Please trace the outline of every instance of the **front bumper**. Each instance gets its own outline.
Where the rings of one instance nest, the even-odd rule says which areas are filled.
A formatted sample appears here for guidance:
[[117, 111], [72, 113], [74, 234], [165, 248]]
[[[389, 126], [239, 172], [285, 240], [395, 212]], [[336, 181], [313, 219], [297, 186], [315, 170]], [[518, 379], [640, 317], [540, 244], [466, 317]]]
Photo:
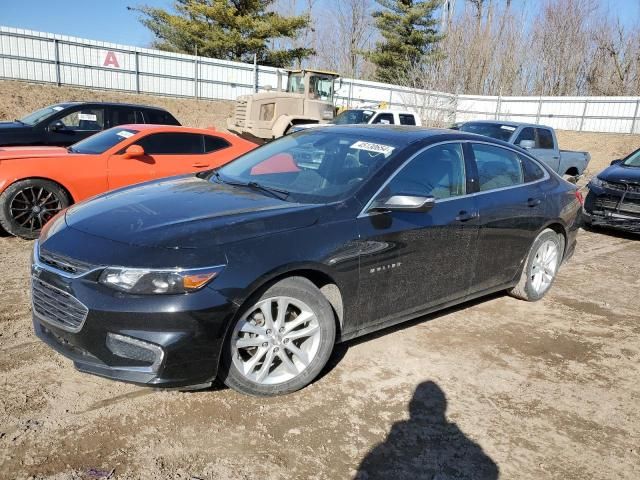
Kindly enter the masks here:
[[618, 191], [590, 187], [589, 191], [586, 197], [582, 211], [583, 222], [589, 226], [614, 228], [630, 232], [640, 233], [640, 195], [630, 193], [624, 194]]
[[[116, 380], [157, 387], [182, 387], [207, 386], [215, 379], [227, 326], [235, 313], [234, 304], [210, 286], [186, 295], [126, 295], [97, 283], [95, 275], [90, 273], [77, 279], [34, 261], [32, 268], [32, 288], [33, 324], [36, 335], [55, 350], [73, 361], [78, 370]], [[70, 309], [77, 318], [63, 317]]]

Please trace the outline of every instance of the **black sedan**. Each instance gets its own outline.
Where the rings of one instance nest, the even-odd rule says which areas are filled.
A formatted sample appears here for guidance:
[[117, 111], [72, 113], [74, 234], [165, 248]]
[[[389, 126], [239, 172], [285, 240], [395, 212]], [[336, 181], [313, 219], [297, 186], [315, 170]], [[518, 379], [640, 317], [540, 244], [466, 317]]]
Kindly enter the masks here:
[[101, 102], [67, 102], [52, 105], [43, 108], [11, 122], [0, 122], [0, 146], [29, 146], [36, 145], [69, 146], [98, 132], [115, 126], [127, 124], [144, 124], [181, 125], [172, 115], [162, 108], [141, 105]]
[[243, 156], [218, 170], [156, 181], [108, 193], [63, 211], [46, 226], [34, 251], [32, 274], [33, 321], [36, 334], [53, 348], [72, 359], [79, 370], [115, 379], [160, 387], [204, 387], [217, 377], [236, 390], [257, 396], [289, 393], [310, 383], [325, 366], [334, 344], [492, 292], [505, 290], [522, 300], [539, 300], [550, 289], [560, 265], [574, 250], [581, 206], [576, 189], [521, 149], [489, 138], [451, 131], [385, 126], [338, 126], [308, 130], [281, 138]]
[[610, 166], [593, 178], [588, 185], [589, 191], [585, 200], [583, 213], [587, 225], [597, 227], [611, 227], [631, 232], [640, 233], [640, 148], [623, 159], [613, 161]]

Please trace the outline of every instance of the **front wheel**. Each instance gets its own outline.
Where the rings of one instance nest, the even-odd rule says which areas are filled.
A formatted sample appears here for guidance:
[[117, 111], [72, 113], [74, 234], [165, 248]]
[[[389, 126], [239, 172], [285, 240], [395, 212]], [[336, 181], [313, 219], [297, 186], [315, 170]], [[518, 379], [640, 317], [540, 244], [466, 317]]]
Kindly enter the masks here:
[[248, 301], [248, 307], [242, 310], [225, 342], [220, 375], [226, 385], [242, 393], [258, 396], [274, 396], [293, 392], [311, 383], [328, 361], [334, 345], [336, 332], [334, 315], [331, 305], [313, 283], [303, 277], [290, 277], [273, 285], [262, 294]]
[[564, 237], [550, 229], [545, 229], [538, 236], [533, 243], [525, 264], [518, 284], [508, 292], [509, 294], [520, 299], [530, 301], [536, 301], [542, 298], [550, 288], [554, 281], [558, 270], [562, 261], [564, 249]]
[[64, 189], [54, 182], [42, 179], [27, 179], [15, 183], [8, 187], [0, 196], [0, 226], [10, 234], [26, 239], [32, 239], [37, 238], [43, 226], [55, 215], [70, 204], [70, 200]]

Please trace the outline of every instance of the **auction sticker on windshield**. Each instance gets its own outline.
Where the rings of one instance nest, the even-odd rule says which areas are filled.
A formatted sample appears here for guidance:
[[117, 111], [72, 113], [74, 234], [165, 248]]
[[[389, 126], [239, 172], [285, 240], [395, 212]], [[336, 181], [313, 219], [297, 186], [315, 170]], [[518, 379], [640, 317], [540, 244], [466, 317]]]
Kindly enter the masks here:
[[135, 135], [135, 133], [130, 131], [124, 130], [122, 130], [117, 133], [118, 137], [119, 136], [126, 139], [126, 138], [130, 138], [131, 136]]
[[387, 145], [380, 144], [361, 141], [355, 143], [349, 148], [360, 150], [384, 154], [385, 156], [389, 156], [395, 148]]

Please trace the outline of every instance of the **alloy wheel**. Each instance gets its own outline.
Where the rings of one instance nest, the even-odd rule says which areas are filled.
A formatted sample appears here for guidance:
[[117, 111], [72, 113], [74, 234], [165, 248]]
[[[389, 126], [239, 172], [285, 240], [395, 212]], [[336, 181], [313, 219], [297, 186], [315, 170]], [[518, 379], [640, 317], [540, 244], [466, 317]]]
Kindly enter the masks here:
[[29, 230], [34, 231], [40, 230], [48, 221], [62, 209], [62, 203], [60, 198], [53, 192], [42, 186], [30, 186], [18, 191], [11, 200], [9, 206], [9, 212], [12, 219], [19, 227]]
[[558, 245], [551, 240], [547, 240], [541, 244], [536, 253], [533, 260], [530, 274], [532, 287], [536, 294], [542, 294], [549, 288], [556, 274], [559, 261], [559, 252]]
[[232, 334], [232, 361], [239, 372], [247, 379], [260, 385], [276, 385], [290, 380], [301, 374], [315, 358], [319, 349], [321, 337], [321, 331], [318, 319], [310, 307], [300, 300], [283, 296], [278, 296], [262, 300], [249, 309], [237, 323]]

